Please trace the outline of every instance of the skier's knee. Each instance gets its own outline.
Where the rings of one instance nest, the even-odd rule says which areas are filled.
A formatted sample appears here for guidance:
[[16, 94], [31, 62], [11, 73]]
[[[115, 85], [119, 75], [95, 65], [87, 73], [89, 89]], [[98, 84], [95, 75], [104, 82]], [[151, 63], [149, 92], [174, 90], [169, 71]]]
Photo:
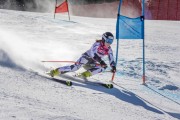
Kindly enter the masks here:
[[74, 70], [78, 70], [81, 66], [82, 65], [77, 65], [75, 64], [70, 66], [71, 70], [76, 71]]

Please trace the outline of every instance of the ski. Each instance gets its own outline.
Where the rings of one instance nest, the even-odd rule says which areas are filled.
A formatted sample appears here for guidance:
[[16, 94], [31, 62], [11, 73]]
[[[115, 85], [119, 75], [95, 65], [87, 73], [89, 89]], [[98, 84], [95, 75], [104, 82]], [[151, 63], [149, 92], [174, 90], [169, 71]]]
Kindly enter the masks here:
[[66, 75], [62, 75], [61, 77], [66, 79], [64, 80], [65, 79], [55, 78], [50, 76], [49, 72], [44, 73], [47, 75], [49, 75], [45, 78], [51, 79], [53, 81], [58, 82], [65, 85], [70, 86], [74, 85], [73, 84], [72, 81], [78, 82], [82, 83], [96, 86], [100, 86], [104, 87], [108, 89], [112, 89], [113, 88], [113, 84], [109, 83], [105, 83], [99, 82], [88, 81], [87, 79], [84, 79], [78, 76], [77, 74], [72, 76]]
[[50, 79], [56, 82], [60, 82], [59, 83], [69, 86], [72, 86], [72, 82], [67, 80], [64, 80], [56, 78], [52, 78]]
[[65, 85], [70, 86], [72, 86], [73, 83], [69, 80], [65, 80], [57, 78], [51, 77], [49, 73], [50, 72], [46, 72], [46, 74], [49, 76], [45, 78], [47, 78], [52, 80], [53, 81], [58, 82]]
[[[85, 78], [82, 78], [79, 73], [77, 75], [76, 73], [73, 77], [82, 79], [85, 81], [83, 82], [88, 84], [95, 85], [99, 85], [109, 89], [112, 89], [113, 88], [113, 84], [109, 83], [95, 82], [89, 81]], [[76, 81], [79, 82], [79, 80], [73, 79], [71, 79]]]
[[95, 82], [89, 81], [88, 81], [84, 82], [84, 83], [92, 85], [101, 86], [106, 88], [111, 89], [114, 87], [113, 84], [109, 83]]

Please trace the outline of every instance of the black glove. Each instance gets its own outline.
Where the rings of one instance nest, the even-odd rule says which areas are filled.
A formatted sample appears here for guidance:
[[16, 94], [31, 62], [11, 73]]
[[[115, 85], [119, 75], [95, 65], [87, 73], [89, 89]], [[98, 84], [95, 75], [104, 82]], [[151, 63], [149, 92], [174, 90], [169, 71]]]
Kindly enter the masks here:
[[114, 73], [116, 72], [116, 66], [112, 66], [112, 68], [111, 72]]
[[102, 60], [101, 62], [100, 60], [100, 64], [103, 68], [107, 68], [107, 64]]

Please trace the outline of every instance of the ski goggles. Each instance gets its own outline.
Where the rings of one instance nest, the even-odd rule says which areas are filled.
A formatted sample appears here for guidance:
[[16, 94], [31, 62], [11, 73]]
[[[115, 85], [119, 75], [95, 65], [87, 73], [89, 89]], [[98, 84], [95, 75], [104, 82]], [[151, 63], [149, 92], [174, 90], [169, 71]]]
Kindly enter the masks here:
[[113, 39], [106, 39], [105, 42], [109, 44], [112, 44], [113, 43]]

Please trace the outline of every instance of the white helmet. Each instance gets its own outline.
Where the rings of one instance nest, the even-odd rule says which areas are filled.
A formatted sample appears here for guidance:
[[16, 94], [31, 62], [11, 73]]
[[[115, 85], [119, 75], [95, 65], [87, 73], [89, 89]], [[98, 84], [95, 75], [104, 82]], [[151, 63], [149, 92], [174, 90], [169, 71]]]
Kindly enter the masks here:
[[110, 32], [105, 32], [102, 36], [102, 40], [107, 43], [112, 44], [114, 39], [114, 37], [112, 33]]

